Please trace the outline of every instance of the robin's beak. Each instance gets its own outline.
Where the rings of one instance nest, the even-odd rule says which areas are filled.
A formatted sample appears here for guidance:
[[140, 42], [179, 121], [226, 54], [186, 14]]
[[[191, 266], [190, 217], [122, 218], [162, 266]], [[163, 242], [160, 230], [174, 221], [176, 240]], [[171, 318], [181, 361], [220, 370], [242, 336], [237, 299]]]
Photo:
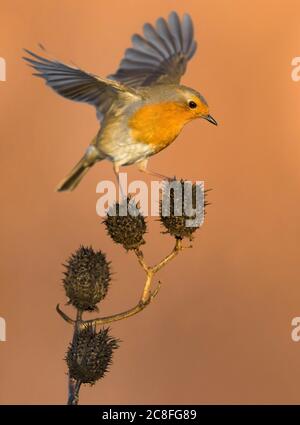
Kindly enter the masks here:
[[202, 117], [211, 123], [217, 126], [218, 125], [216, 120], [210, 115], [208, 114], [209, 115], [205, 115]]

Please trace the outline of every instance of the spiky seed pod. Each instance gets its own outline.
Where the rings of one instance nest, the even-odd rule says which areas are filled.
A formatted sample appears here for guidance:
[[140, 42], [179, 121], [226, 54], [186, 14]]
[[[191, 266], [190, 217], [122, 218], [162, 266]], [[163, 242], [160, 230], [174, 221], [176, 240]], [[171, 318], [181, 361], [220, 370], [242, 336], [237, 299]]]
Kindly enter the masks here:
[[95, 252], [92, 247], [87, 247], [81, 246], [76, 252], [72, 254], [65, 265], [66, 269], [65, 276], [63, 280], [64, 288], [70, 304], [79, 309], [92, 311], [97, 309], [96, 303], [98, 303], [106, 296], [110, 281], [110, 265], [105, 256], [101, 251]]
[[[160, 220], [166, 231], [163, 233], [168, 233], [177, 238], [182, 239], [186, 237], [191, 240], [194, 232], [202, 225], [204, 213], [204, 207], [208, 204], [204, 201], [205, 195], [202, 187], [187, 181], [174, 179], [174, 180], [165, 184], [160, 205]], [[188, 208], [192, 208], [189, 212]]]
[[128, 197], [120, 203], [115, 203], [108, 211], [106, 219], [103, 221], [106, 227], [108, 235], [118, 244], [122, 244], [125, 249], [128, 250], [136, 249], [146, 242], [143, 237], [147, 230], [145, 219], [134, 200]]
[[102, 329], [97, 333], [94, 326], [91, 325], [84, 329], [75, 333], [73, 341], [70, 345], [65, 358], [69, 369], [69, 376], [85, 384], [93, 384], [104, 376], [112, 362], [113, 351], [119, 347], [119, 340], [116, 339], [109, 335], [109, 328]]

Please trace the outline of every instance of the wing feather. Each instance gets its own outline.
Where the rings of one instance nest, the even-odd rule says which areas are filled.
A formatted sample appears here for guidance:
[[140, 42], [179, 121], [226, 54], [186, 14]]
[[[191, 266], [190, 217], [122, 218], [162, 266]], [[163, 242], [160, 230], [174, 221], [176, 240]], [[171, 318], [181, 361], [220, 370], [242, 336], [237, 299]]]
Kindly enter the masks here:
[[143, 28], [143, 36], [134, 33], [132, 40], [133, 47], [126, 50], [123, 58], [116, 73], [109, 76], [109, 78], [134, 87], [140, 87], [154, 84], [165, 83], [179, 83], [181, 77], [184, 73], [188, 62], [192, 57], [196, 51], [197, 45], [194, 39], [194, 35], [193, 24], [190, 16], [185, 14], [181, 22], [176, 12], [172, 12], [169, 16], [168, 21], [161, 17], [156, 22], [155, 27], [147, 22]]
[[47, 85], [63, 97], [80, 102], [85, 102], [94, 106], [97, 110], [97, 115], [101, 117], [108, 109], [116, 98], [122, 95], [136, 95], [136, 92], [131, 88], [127, 87], [120, 83], [109, 79], [102, 79], [95, 75], [86, 72], [74, 66], [68, 65], [55, 59], [51, 60], [40, 56], [26, 49], [24, 50], [30, 57], [24, 57], [25, 61], [36, 71], [34, 75], [44, 79]]

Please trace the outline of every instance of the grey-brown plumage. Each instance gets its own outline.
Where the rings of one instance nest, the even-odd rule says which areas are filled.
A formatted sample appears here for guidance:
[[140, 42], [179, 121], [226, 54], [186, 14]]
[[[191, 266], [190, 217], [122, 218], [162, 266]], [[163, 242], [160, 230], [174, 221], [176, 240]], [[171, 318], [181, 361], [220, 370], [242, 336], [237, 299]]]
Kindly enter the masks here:
[[[55, 59], [47, 59], [25, 49], [29, 57], [24, 58], [36, 71], [35, 75], [44, 79], [49, 87], [65, 98], [94, 105], [101, 124], [101, 129], [86, 151], [83, 157], [70, 173], [59, 185], [57, 190], [61, 191], [74, 189], [91, 166], [104, 158], [112, 161], [116, 172], [123, 165], [137, 163], [141, 171], [146, 171], [147, 161], [150, 156], [155, 154], [172, 142], [177, 136], [185, 123], [194, 118], [201, 117], [217, 124], [208, 113], [208, 107], [202, 96], [194, 90], [179, 85], [181, 76], [185, 73], [187, 63], [195, 53], [197, 45], [194, 39], [193, 25], [190, 16], [185, 14], [181, 22], [176, 12], [172, 12], [167, 20], [160, 18], [156, 21], [155, 27], [148, 23], [144, 25], [143, 36], [136, 34], [132, 37], [133, 46], [126, 51], [117, 71], [106, 78], [101, 78], [77, 67], [65, 64]], [[156, 106], [173, 102], [182, 107], [183, 114], [178, 118], [178, 122], [166, 138], [164, 127], [171, 129], [166, 111], [154, 112], [157, 122], [153, 122], [153, 116], [149, 113], [148, 118], [142, 126], [146, 132], [136, 131], [136, 122], [131, 125], [132, 120], [138, 111], [149, 105]], [[149, 134], [153, 129], [157, 129], [160, 124], [164, 138], [159, 134]], [[191, 111], [191, 100], [199, 109]]]

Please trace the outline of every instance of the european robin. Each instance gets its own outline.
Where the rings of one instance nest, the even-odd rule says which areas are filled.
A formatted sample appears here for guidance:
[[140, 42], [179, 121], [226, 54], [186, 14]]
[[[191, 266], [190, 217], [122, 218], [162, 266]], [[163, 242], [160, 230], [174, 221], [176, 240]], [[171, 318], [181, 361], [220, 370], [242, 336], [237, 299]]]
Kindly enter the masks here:
[[144, 37], [135, 33], [132, 38], [133, 47], [127, 49], [116, 73], [104, 78], [88, 73], [77, 67], [65, 64], [55, 59], [47, 59], [29, 51], [25, 50], [31, 57], [23, 58], [37, 71], [35, 75], [43, 78], [50, 87], [63, 97], [76, 101], [89, 103], [95, 106], [101, 125], [100, 130], [87, 149], [84, 155], [71, 172], [57, 187], [57, 191], [69, 191], [75, 188], [87, 172], [96, 162], [106, 159], [112, 161], [116, 174], [121, 166], [137, 164], [140, 170], [161, 177], [165, 176], [147, 170], [148, 158], [164, 149], [174, 141], [186, 123], [196, 118], [203, 118], [217, 126], [216, 120], [209, 114], [209, 107], [203, 96], [195, 90], [180, 84], [180, 78], [185, 72], [187, 63], [195, 53], [197, 45], [194, 39], [193, 23], [189, 15], [185, 14], [181, 21], [176, 13], [172, 11], [167, 20], [160, 18], [156, 21], [155, 27], [148, 23], [143, 26]]

